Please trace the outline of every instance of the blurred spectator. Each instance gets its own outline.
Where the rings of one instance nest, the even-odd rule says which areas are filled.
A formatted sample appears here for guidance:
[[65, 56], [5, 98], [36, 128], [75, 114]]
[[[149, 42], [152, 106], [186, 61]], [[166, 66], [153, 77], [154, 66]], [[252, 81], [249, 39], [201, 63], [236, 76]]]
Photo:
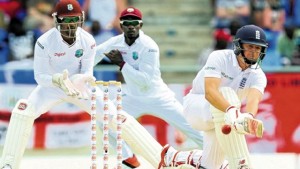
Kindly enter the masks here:
[[251, 3], [251, 22], [256, 25], [262, 27], [263, 27], [263, 17], [264, 9], [266, 8], [267, 4], [266, 0], [252, 0]]
[[[235, 36], [237, 31], [240, 27], [244, 26], [238, 18], [233, 18], [235, 19], [232, 19], [230, 23], [228, 28], [232, 39], [234, 39]], [[229, 41], [228, 42], [228, 47], [226, 48], [232, 48], [233, 46], [233, 41], [231, 40]]]
[[233, 38], [236, 34], [237, 30], [243, 26], [244, 26], [243, 23], [237, 18], [233, 18], [235, 19], [232, 19], [230, 23], [228, 29], [229, 27], [230, 32], [230, 34]]
[[114, 33], [112, 31], [104, 29], [103, 28], [99, 22], [97, 21], [92, 21], [91, 27], [90, 30], [91, 33], [95, 39], [97, 44], [100, 44], [112, 37], [114, 36]]
[[211, 55], [209, 54], [215, 50], [220, 50], [230, 48], [232, 48], [227, 45], [232, 41], [232, 38], [229, 31], [226, 29], [216, 29], [213, 34], [214, 40], [212, 46], [208, 48], [202, 52], [200, 53], [198, 61], [200, 68], [200, 69], [205, 65], [209, 55]]
[[295, 27], [292, 25], [286, 25], [284, 28], [284, 32], [282, 32], [278, 39], [277, 45], [277, 49], [279, 53], [281, 58], [282, 58], [282, 65], [286, 66], [287, 65], [291, 65], [291, 60], [293, 56], [293, 54], [296, 48], [295, 33]]
[[54, 27], [54, 24], [52, 16], [52, 11], [54, 7], [54, 5], [57, 0], [28, 0], [30, 1], [27, 1], [28, 10], [27, 8], [28, 14], [28, 16], [26, 17], [24, 25], [26, 29], [29, 29], [37, 31], [36, 32], [36, 33], [40, 33], [40, 35], [45, 32]]
[[7, 35], [8, 37], [6, 29], [5, 15], [4, 12], [0, 10], [0, 65], [1, 65], [7, 62], [8, 60], [9, 51], [8, 48]]
[[252, 2], [252, 8], [253, 12], [252, 16], [253, 16], [252, 20], [254, 24], [261, 27], [265, 29], [269, 29], [273, 31], [282, 31], [284, 26], [285, 18], [284, 3], [280, 0], [255, 0], [253, 1]]
[[120, 25], [118, 16], [120, 15], [121, 11], [123, 11], [127, 6], [127, 0], [85, 0], [84, 6], [83, 8], [84, 10], [87, 14], [88, 20], [93, 21], [97, 21], [102, 25], [103, 29], [111, 30], [115, 32], [115, 35], [121, 33]]
[[10, 55], [10, 61], [16, 60], [20, 60], [33, 57], [34, 42], [34, 34], [33, 32], [29, 30], [25, 30], [23, 25], [23, 21], [17, 18], [12, 18], [9, 24], [8, 29], [8, 40]]
[[[110, 30], [104, 29], [103, 28], [99, 22], [97, 21], [92, 21], [91, 26], [88, 31], [92, 34], [95, 39], [97, 45], [101, 44], [102, 43], [112, 37], [116, 35]], [[111, 61], [106, 57], [104, 57], [100, 62], [99, 64], [111, 64]]]
[[299, 28], [300, 28], [300, 0], [285, 0], [283, 1], [285, 12], [285, 23], [293, 24], [294, 25]]
[[278, 38], [281, 33], [280, 31], [275, 31], [270, 29], [266, 29], [264, 30], [267, 38], [268, 46], [268, 50], [266, 50], [266, 56], [268, 56], [269, 57], [265, 57], [262, 63], [262, 67], [275, 68], [279, 68], [282, 66], [281, 59], [279, 52], [277, 50], [277, 46]]
[[215, 10], [216, 12], [214, 20], [215, 20], [214, 26], [217, 28], [228, 28], [229, 24], [230, 24], [231, 20], [235, 19], [239, 19], [243, 25], [248, 24], [250, 21], [250, 4], [249, 0], [216, 0], [216, 5]]
[[291, 65], [300, 65], [300, 31], [296, 32], [296, 37], [295, 39], [296, 47], [292, 55], [291, 61]]
[[1, 0], [0, 3], [0, 8], [5, 14], [9, 19], [14, 18], [16, 18], [23, 19], [26, 14], [26, 9], [24, 5], [24, 1], [20, 0]]

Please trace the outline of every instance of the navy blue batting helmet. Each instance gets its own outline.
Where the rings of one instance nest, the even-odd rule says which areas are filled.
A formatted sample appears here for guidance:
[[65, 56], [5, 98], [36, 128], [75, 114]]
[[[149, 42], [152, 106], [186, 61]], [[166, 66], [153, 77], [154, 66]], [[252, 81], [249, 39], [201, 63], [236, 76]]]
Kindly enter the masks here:
[[265, 33], [264, 32], [260, 27], [253, 25], [247, 25], [245, 26], [244, 26], [239, 29], [238, 30], [235, 36], [235, 38], [233, 42], [234, 44], [234, 52], [237, 56], [238, 55], [242, 52], [242, 44], [245, 43], [250, 44], [257, 45], [262, 47], [260, 59], [261, 60], [264, 58], [266, 50], [268, 46], [268, 45]]

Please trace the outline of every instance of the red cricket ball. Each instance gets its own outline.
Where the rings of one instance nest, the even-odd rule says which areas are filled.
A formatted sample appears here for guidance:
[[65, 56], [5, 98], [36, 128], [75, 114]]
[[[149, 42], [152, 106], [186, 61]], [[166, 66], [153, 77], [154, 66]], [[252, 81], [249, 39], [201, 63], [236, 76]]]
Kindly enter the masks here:
[[228, 134], [231, 132], [231, 126], [229, 125], [224, 125], [222, 128], [222, 133], [227, 135]]

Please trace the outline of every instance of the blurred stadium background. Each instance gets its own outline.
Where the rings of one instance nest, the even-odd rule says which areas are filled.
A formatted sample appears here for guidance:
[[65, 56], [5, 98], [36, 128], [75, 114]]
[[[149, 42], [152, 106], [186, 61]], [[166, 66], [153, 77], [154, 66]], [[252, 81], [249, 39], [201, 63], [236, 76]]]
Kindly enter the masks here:
[[[162, 76], [165, 81], [176, 94], [179, 100], [188, 92], [192, 81], [200, 67], [199, 59], [206, 50], [212, 48], [217, 33], [221, 30], [229, 31], [226, 26], [216, 24], [216, 1], [210, 0], [129, 0], [126, 5], [132, 5], [140, 9], [143, 13], [143, 31], [154, 39], [160, 47]], [[295, 64], [288, 64], [278, 52], [276, 47], [278, 38], [283, 34], [289, 14], [285, 12], [285, 19], [280, 28], [268, 25], [264, 26], [270, 46], [265, 61], [262, 66], [267, 74], [268, 84], [264, 99], [261, 103], [258, 118], [263, 120], [266, 128], [264, 137], [260, 139], [247, 137], [250, 151], [253, 155], [254, 166], [258, 169], [300, 169], [300, 109], [297, 105], [300, 94], [300, 67]], [[34, 130], [26, 151], [23, 166], [25, 168], [38, 165], [38, 169], [49, 168], [69, 168], [61, 163], [73, 165], [70, 168], [76, 168], [74, 164], [88, 164], [89, 150], [89, 116], [72, 105], [64, 104], [53, 109], [36, 121]], [[36, 84], [33, 78], [32, 62], [25, 59], [21, 60], [5, 58], [7, 54], [1, 45], [0, 60], [0, 152], [2, 155], [2, 148], [11, 111], [18, 99], [27, 97]], [[162, 145], [168, 143], [179, 149], [197, 148], [189, 139], [182, 143], [175, 139], [175, 130], [161, 120], [148, 116], [138, 119], [146, 128]], [[95, 75], [98, 80], [123, 80], [116, 67], [109, 64], [99, 64], [95, 69]], [[37, 5], [43, 0], [30, 0], [31, 4], [40, 10], [49, 8]], [[230, 3], [255, 2], [268, 2], [270, 1], [224, 0]], [[0, 1], [0, 9], [6, 10], [5, 4], [13, 1]], [[286, 9], [278, 8], [274, 7], [273, 15], [278, 14]], [[51, 165], [43, 166], [35, 161], [43, 162], [49, 160]], [[300, 1], [294, 0], [294, 6], [300, 5]], [[71, 112], [75, 118], [68, 118]], [[287, 3], [289, 1], [273, 1]], [[296, 24], [298, 32], [300, 27]], [[91, 25], [89, 20], [86, 25]], [[277, 18], [274, 22], [281, 19]]]

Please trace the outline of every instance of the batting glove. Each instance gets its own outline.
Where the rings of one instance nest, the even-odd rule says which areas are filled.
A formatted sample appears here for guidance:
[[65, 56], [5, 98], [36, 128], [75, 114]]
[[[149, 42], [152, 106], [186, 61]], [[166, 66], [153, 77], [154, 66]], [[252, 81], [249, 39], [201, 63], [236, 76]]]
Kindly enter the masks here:
[[65, 69], [63, 72], [64, 73], [57, 73], [52, 76], [52, 81], [53, 85], [60, 88], [61, 89], [69, 96], [75, 97], [79, 95], [80, 93], [80, 92], [72, 83], [68, 77], [68, 70]]
[[241, 114], [239, 110], [240, 109], [238, 109], [234, 106], [229, 106], [226, 110], [225, 117], [224, 115], [225, 120], [224, 118], [226, 124], [233, 125], [236, 120], [240, 115]]
[[253, 116], [253, 114], [249, 113], [240, 113], [239, 117], [236, 119], [233, 125], [236, 131], [241, 134], [247, 134], [247, 131], [246, 133], [245, 128], [246, 128], [248, 127], [244, 125], [248, 125], [244, 122], [247, 120], [245, 120], [246, 118], [251, 119], [255, 118]]

